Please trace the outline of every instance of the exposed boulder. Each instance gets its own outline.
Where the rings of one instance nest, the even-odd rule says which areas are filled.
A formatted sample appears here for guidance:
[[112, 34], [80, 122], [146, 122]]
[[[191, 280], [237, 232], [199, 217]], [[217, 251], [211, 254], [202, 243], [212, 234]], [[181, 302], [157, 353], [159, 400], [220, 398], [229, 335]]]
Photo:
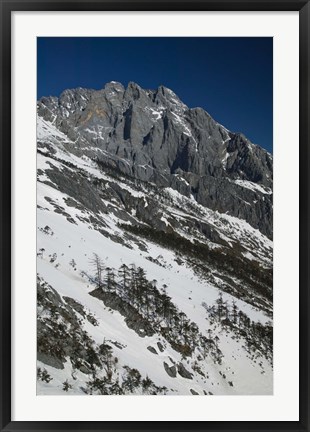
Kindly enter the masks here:
[[177, 370], [175, 365], [174, 365], [170, 367], [169, 366], [166, 362], [163, 362], [165, 370], [170, 377], [175, 378], [177, 374]]
[[155, 348], [151, 346], [148, 346], [147, 349], [152, 353], [157, 355], [158, 354]]
[[184, 378], [188, 379], [192, 379], [193, 375], [193, 374], [188, 371], [182, 363], [178, 363], [177, 368], [178, 373]]

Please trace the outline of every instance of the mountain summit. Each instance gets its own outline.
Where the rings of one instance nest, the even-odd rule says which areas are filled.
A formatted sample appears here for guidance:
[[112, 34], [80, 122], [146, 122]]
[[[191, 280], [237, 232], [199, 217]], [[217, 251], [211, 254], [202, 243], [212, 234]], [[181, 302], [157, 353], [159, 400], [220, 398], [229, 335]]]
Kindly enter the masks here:
[[115, 166], [124, 174], [146, 182], [151, 182], [160, 187], [170, 187], [188, 197], [192, 196], [198, 203], [211, 209], [243, 219], [272, 239], [272, 197], [273, 163], [272, 155], [260, 147], [251, 143], [243, 134], [231, 132], [217, 122], [202, 108], [188, 108], [173, 91], [163, 86], [155, 90], [146, 90], [131, 81], [126, 88], [120, 83], [112, 81], [101, 90], [91, 90], [80, 88], [65, 91], [58, 97], [42, 97], [37, 105], [39, 117], [54, 124], [58, 130], [68, 136], [74, 144], [67, 143], [64, 147], [77, 156], [86, 155], [108, 165]]

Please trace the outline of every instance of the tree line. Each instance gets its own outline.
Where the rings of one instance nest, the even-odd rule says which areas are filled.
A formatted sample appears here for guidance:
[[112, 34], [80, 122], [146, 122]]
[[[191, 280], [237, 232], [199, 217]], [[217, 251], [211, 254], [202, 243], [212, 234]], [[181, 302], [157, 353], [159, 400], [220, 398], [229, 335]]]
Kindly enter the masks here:
[[244, 312], [238, 308], [235, 299], [232, 302], [224, 301], [221, 291], [214, 305], [208, 306], [205, 302], [203, 305], [208, 312], [211, 323], [218, 322], [222, 327], [230, 328], [236, 334], [245, 338], [246, 343], [246, 347], [249, 352], [258, 352], [270, 360], [272, 360], [273, 354], [273, 327], [271, 322], [267, 322], [264, 326], [261, 322], [256, 322], [250, 319], [250, 317]]
[[209, 353], [214, 361], [220, 363], [222, 358], [222, 354], [217, 344], [216, 338], [213, 338], [212, 332], [206, 337], [200, 333], [198, 326], [195, 322], [190, 321], [184, 312], [179, 310], [175, 304], [171, 301], [171, 297], [167, 293], [167, 286], [165, 283], [159, 288], [157, 280], [148, 280], [144, 269], [133, 264], [128, 266], [124, 263], [116, 270], [113, 268], [105, 266], [103, 261], [97, 254], [93, 254], [91, 264], [93, 273], [90, 279], [96, 286], [96, 288], [117, 297], [131, 306], [140, 316], [148, 321], [154, 330], [162, 335], [171, 345], [176, 350], [184, 356], [190, 356], [196, 349], [205, 357]]

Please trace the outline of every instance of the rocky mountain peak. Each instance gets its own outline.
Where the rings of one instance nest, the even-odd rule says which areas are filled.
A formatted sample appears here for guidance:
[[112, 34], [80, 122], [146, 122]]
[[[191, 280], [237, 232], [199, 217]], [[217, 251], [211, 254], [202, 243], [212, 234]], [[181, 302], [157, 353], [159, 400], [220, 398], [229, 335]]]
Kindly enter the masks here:
[[112, 81], [110, 82], [105, 84], [104, 89], [107, 90], [121, 91], [124, 92], [125, 90], [125, 88], [122, 83], [116, 81]]
[[142, 89], [139, 85], [133, 82], [129, 82], [127, 86], [125, 94], [125, 98], [130, 99], [134, 101], [144, 97], [145, 99], [147, 96], [147, 95], [146, 91]]
[[177, 111], [182, 112], [186, 110], [188, 108], [172, 90], [162, 85], [158, 87], [158, 88], [154, 93], [154, 102], [159, 105], [162, 105], [167, 108], [173, 111]]
[[214, 210], [242, 218], [268, 236], [272, 237], [272, 171], [273, 165], [272, 156], [262, 148], [251, 143], [243, 134], [231, 132], [217, 122], [202, 108], [188, 108], [173, 91], [162, 85], [156, 90], [145, 90], [133, 82], [129, 82], [127, 88], [115, 81], [111, 81], [100, 91], [79, 88], [64, 91], [59, 98], [42, 98], [38, 103], [38, 116], [57, 125], [60, 132], [65, 134], [75, 143], [73, 147], [68, 144], [68, 150], [79, 156], [83, 155], [117, 167], [124, 174], [143, 181], [155, 183], [159, 187], [171, 187], [186, 196], [191, 196], [199, 203]]

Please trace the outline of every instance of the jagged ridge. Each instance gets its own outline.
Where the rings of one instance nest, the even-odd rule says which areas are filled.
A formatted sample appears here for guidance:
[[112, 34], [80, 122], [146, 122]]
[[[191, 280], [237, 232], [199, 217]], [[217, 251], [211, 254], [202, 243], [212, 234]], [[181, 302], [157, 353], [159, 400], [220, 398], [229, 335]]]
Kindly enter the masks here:
[[63, 145], [78, 156], [85, 155], [116, 167], [123, 173], [141, 180], [154, 183], [159, 186], [170, 187], [187, 196], [193, 196], [198, 202], [206, 207], [236, 216], [245, 220], [272, 239], [272, 174], [273, 163], [272, 156], [262, 148], [253, 144], [242, 134], [231, 132], [219, 124], [202, 108], [188, 108], [173, 92], [162, 85], [156, 90], [145, 90], [131, 82], [126, 88], [120, 83], [110, 82], [101, 90], [76, 89], [64, 91], [59, 98], [54, 97], [42, 98], [38, 103], [38, 115], [51, 122], [71, 140]]

